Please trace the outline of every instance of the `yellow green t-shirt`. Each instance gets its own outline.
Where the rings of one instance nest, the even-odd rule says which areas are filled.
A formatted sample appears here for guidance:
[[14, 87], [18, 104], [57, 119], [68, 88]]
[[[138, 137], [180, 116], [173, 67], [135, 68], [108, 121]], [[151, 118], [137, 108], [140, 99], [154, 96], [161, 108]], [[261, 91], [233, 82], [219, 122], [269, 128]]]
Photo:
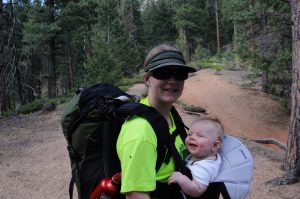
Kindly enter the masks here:
[[[117, 152], [121, 162], [122, 180], [121, 192], [124, 193], [134, 191], [148, 192], [156, 189], [156, 181], [163, 182], [167, 182], [168, 177], [170, 176], [175, 169], [174, 159], [172, 157], [168, 164], [163, 163], [157, 174], [155, 169], [157, 157], [157, 139], [154, 131], [149, 123], [143, 118], [137, 116], [133, 116], [124, 123], [117, 141]], [[180, 154], [182, 155], [185, 148], [184, 144], [179, 135], [177, 136], [175, 141], [175, 145]], [[176, 128], [171, 112], [170, 117], [172, 121], [173, 125], [168, 129], [171, 134]], [[143, 98], [140, 103], [150, 106], [148, 98]]]

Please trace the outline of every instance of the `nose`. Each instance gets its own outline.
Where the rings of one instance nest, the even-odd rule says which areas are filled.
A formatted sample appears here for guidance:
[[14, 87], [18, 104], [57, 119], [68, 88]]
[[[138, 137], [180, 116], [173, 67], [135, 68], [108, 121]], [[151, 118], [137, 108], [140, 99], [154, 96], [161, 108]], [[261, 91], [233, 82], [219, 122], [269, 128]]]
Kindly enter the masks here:
[[193, 140], [194, 138], [193, 134], [191, 134], [187, 136], [186, 139], [187, 140]]
[[177, 81], [174, 76], [173, 73], [172, 75], [168, 80], [168, 82], [172, 83]]

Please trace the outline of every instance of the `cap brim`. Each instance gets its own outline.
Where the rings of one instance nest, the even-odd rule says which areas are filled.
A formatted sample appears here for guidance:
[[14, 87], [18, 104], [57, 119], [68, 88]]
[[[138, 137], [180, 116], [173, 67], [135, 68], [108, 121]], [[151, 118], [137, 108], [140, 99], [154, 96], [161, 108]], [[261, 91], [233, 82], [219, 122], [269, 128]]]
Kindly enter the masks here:
[[168, 63], [164, 63], [150, 69], [149, 71], [152, 71], [160, 68], [174, 66], [174, 68], [176, 68], [185, 69], [188, 73], [192, 73], [198, 71], [195, 68], [185, 65], [179, 63], [175, 63], [169, 62]]

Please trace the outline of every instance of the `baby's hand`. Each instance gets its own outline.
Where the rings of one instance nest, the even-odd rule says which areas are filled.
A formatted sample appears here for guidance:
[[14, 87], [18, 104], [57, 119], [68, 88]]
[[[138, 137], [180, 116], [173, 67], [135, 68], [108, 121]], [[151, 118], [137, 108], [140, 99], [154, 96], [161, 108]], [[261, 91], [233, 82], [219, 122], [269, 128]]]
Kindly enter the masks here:
[[179, 172], [175, 172], [177, 171], [173, 172], [173, 174], [169, 177], [168, 182], [169, 185], [173, 183], [178, 183], [180, 178], [181, 178], [182, 174]]

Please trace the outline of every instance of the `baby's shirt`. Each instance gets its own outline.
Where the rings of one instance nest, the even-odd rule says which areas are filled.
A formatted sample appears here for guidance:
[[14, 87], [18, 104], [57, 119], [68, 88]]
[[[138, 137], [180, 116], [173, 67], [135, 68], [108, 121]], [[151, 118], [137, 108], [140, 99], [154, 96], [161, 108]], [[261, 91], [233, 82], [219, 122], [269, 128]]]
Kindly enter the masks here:
[[214, 180], [217, 175], [221, 164], [221, 158], [219, 154], [217, 154], [217, 158], [216, 160], [212, 160], [206, 159], [197, 161], [189, 160], [191, 159], [191, 155], [189, 155], [186, 159], [187, 164], [186, 165], [191, 171], [193, 178], [194, 179], [198, 181], [198, 182], [207, 186], [210, 185], [208, 184]]

